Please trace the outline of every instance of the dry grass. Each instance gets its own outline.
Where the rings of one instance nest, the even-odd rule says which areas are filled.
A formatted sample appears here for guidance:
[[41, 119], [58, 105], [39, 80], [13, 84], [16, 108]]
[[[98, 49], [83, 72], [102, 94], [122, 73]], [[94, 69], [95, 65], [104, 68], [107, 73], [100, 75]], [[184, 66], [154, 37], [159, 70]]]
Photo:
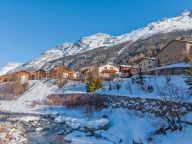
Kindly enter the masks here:
[[0, 95], [2, 95], [2, 97], [0, 98], [4, 99], [11, 100], [15, 98], [15, 96], [19, 96], [25, 92], [28, 88], [28, 83], [22, 83], [18, 81], [16, 81], [14, 82], [4, 83], [0, 89]]
[[51, 105], [65, 105], [70, 108], [80, 107], [85, 109], [86, 112], [90, 112], [96, 110], [102, 109], [105, 106], [104, 101], [104, 100], [101, 95], [83, 94], [71, 94], [67, 95], [52, 95], [48, 96], [48, 102], [47, 100], [46, 104]]

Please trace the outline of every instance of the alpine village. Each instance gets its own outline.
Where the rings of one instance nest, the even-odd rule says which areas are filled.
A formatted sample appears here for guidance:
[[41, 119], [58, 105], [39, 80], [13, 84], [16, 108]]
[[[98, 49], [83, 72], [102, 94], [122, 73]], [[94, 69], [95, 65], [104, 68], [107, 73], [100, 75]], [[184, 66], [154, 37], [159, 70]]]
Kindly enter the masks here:
[[99, 33], [82, 38], [76, 42], [60, 44], [54, 48], [49, 49], [37, 58], [33, 60], [23, 63], [11, 62], [3, 66], [0, 70], [0, 144], [42, 144], [46, 143], [55, 144], [156, 144], [192, 144], [192, 79], [192, 12], [189, 10], [184, 10], [181, 14], [172, 18], [165, 18], [149, 24], [147, 26], [129, 33], [118, 36], [113, 36], [103, 33]]

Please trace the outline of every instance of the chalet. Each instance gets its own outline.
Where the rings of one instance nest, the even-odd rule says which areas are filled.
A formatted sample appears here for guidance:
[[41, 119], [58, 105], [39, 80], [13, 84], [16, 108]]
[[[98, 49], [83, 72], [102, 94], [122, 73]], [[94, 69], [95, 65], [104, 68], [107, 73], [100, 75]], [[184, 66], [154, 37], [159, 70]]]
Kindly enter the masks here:
[[82, 79], [86, 79], [86, 77], [90, 76], [99, 77], [99, 67], [97, 66], [92, 66], [88, 67], [85, 67], [81, 68], [80, 73], [80, 78]]
[[119, 67], [119, 71], [121, 76], [124, 77], [130, 76], [130, 69], [134, 66], [128, 65], [120, 65]]
[[156, 62], [155, 58], [154, 58], [145, 57], [141, 59], [137, 64], [140, 68], [141, 72], [146, 72], [147, 70], [154, 69], [156, 66]]
[[119, 68], [115, 66], [110, 64], [105, 64], [107, 65], [100, 66], [98, 70], [99, 70], [99, 75], [103, 78], [110, 78], [117, 74], [119, 74]]
[[41, 69], [34, 72], [31, 72], [30, 77], [32, 80], [39, 80], [43, 79], [47, 77], [47, 72], [45, 70]]
[[157, 67], [162, 66], [170, 64], [179, 63], [185, 61], [186, 56], [190, 54], [192, 54], [192, 42], [183, 40], [173, 40], [171, 41], [158, 52], [155, 56], [157, 63]]
[[9, 76], [7, 75], [3, 75], [1, 76], [0, 77], [0, 82], [7, 82], [9, 78]]
[[57, 79], [76, 79], [77, 77], [77, 73], [74, 71], [64, 66], [59, 66], [61, 67], [56, 67], [50, 70], [50, 78]]
[[9, 80], [11, 81], [15, 81], [28, 80], [30, 79], [30, 72], [24, 71], [20, 71], [13, 73], [9, 75]]

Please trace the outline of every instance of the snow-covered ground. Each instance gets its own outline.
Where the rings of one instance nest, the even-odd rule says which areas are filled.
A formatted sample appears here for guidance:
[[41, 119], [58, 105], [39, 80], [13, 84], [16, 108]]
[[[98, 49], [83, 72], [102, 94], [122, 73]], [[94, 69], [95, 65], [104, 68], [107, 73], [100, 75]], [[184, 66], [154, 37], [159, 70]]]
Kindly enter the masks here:
[[184, 68], [191, 67], [191, 64], [185, 63], [174, 63], [176, 64], [171, 64], [159, 67], [158, 67], [154, 69], [151, 69], [148, 71], [160, 69], [173, 68]]
[[[39, 105], [37, 104], [42, 103], [43, 103], [48, 95], [53, 94], [55, 94], [86, 93], [86, 85], [82, 82], [78, 82], [70, 81], [60, 89], [56, 86], [54, 81], [50, 80], [44, 80], [40, 81], [29, 81], [29, 90], [27, 91], [23, 94], [16, 100], [8, 101], [0, 101], [0, 109], [3, 109], [7, 111], [16, 112], [32, 112], [37, 109], [45, 106]], [[107, 81], [103, 82], [103, 88], [100, 89], [95, 92], [97, 93], [110, 95], [123, 96], [135, 97], [148, 98], [159, 98], [159, 88], [162, 88], [166, 86], [166, 82], [167, 76], [151, 76], [148, 75], [144, 76], [144, 89], [132, 79], [136, 79], [136, 77], [125, 79], [117, 79], [113, 81]], [[177, 86], [180, 91], [184, 93], [188, 90], [188, 87], [186, 83], [185, 84], [186, 76], [184, 75], [174, 75], [170, 76], [170, 82]], [[152, 92], [147, 91], [148, 86], [152, 86], [154, 91], [150, 91]], [[120, 89], [116, 91], [115, 87], [117, 83], [120, 84]], [[110, 85], [111, 86], [111, 90], [109, 90]], [[35, 105], [36, 103], [36, 107], [34, 107]]]
[[[151, 98], [158, 98], [159, 96], [159, 94], [158, 89], [163, 87], [166, 86], [167, 76], [155, 76], [145, 75], [144, 78], [144, 91], [142, 87], [135, 82], [134, 83], [134, 79], [136, 79], [136, 77], [125, 79], [117, 79], [113, 81], [108, 81], [103, 83], [103, 88], [100, 89], [96, 91], [98, 93], [110, 95], [123, 96], [137, 97], [146, 98], [146, 97]], [[179, 88], [181, 91], [186, 92], [188, 89], [188, 87], [186, 83], [185, 84], [186, 76], [184, 75], [171, 75], [170, 78], [170, 82]], [[151, 92], [146, 91], [148, 86], [152, 86], [153, 87], [153, 91]], [[118, 90], [114, 89], [116, 84], [120, 84], [120, 89]], [[111, 90], [108, 89], [110, 89], [109, 87], [111, 86]]]
[[[94, 113], [88, 116], [82, 110], [78, 109], [68, 109], [62, 106], [52, 107], [43, 110], [44, 113], [50, 113], [54, 114], [59, 113], [60, 115], [55, 118], [56, 121], [61, 122], [65, 121], [70, 126], [77, 129], [70, 133], [63, 138], [73, 143], [71, 144], [114, 144], [118, 143], [127, 144], [132, 144], [133, 140], [137, 141], [141, 141], [145, 144], [191, 144], [192, 138], [190, 135], [191, 133], [192, 127], [188, 125], [184, 125], [183, 131], [179, 132], [179, 131], [174, 132], [168, 131], [166, 135], [161, 135], [153, 136], [151, 141], [147, 140], [151, 135], [151, 133], [160, 128], [164, 124], [161, 119], [149, 114], [142, 114], [138, 112], [121, 109], [111, 109], [113, 108], [104, 109], [98, 112], [94, 112]], [[108, 123], [109, 120], [109, 129], [105, 130], [99, 129], [94, 132], [102, 137], [96, 138], [85, 133], [82, 129], [84, 127], [88, 124], [92, 125], [96, 127], [101, 124], [102, 125]], [[192, 120], [192, 112], [191, 114], [186, 115], [183, 119], [190, 121]]]
[[[10, 101], [0, 101], [0, 109], [12, 112], [34, 113], [49, 114], [53, 116], [56, 123], [66, 124], [74, 130], [63, 138], [70, 141], [74, 144], [112, 144], [117, 143], [128, 144], [132, 144], [133, 140], [151, 144], [172, 144], [174, 141], [174, 144], [191, 144], [192, 138], [190, 135], [192, 128], [191, 126], [184, 125], [184, 128], [182, 132], [177, 131], [175, 132], [168, 131], [167, 135], [154, 136], [151, 142], [147, 140], [151, 133], [158, 129], [164, 123], [160, 119], [149, 114], [142, 114], [134, 111], [130, 111], [125, 109], [117, 109], [107, 108], [97, 112], [87, 115], [83, 109], [77, 108], [70, 109], [63, 106], [50, 106], [38, 105], [45, 100], [47, 96], [51, 94], [74, 93], [86, 93], [86, 85], [82, 82], [77, 82], [69, 81], [66, 85], [59, 89], [55, 84], [55, 81], [49, 80], [42, 80], [40, 81], [29, 81], [29, 90], [27, 91], [16, 100]], [[141, 87], [137, 84], [131, 79], [117, 79], [113, 82], [104, 82], [104, 87], [96, 92], [105, 94], [143, 97], [158, 97], [157, 89], [165, 85], [167, 76], [145, 76], [144, 82], [146, 87], [149, 85], [153, 87], [153, 92], [149, 93], [149, 92], [142, 91]], [[186, 76], [184, 75], [174, 75], [170, 77], [172, 83], [180, 88], [180, 89], [185, 90], [189, 87], [185, 84]], [[40, 118], [35, 116], [36, 117], [30, 116], [32, 117], [21, 117], [20, 120], [26, 122], [34, 121]], [[95, 129], [95, 134], [99, 136], [98, 138], [85, 132], [85, 128]], [[113, 88], [117, 82], [122, 86], [118, 91], [113, 89], [109, 91], [109, 85], [110, 83]], [[189, 121], [192, 121], [192, 114], [188, 114], [185, 118]], [[109, 125], [107, 130], [102, 127]], [[36, 105], [33, 103], [36, 102]]]
[[69, 81], [68, 83], [61, 88], [61, 89], [57, 92], [62, 94], [65, 93], [86, 93], [86, 87], [85, 83], [84, 83], [80, 81]]
[[49, 81], [45, 80], [41, 81], [29, 81], [29, 90], [28, 90], [23, 94], [16, 100], [4, 101], [0, 101], [0, 108], [7, 111], [14, 112], [19, 112], [24, 113], [35, 112], [36, 109], [43, 106], [37, 104], [44, 102], [43, 101], [47, 99], [45, 98], [49, 95], [58, 91], [58, 88], [55, 84], [54, 86], [54, 81], [48, 80]]

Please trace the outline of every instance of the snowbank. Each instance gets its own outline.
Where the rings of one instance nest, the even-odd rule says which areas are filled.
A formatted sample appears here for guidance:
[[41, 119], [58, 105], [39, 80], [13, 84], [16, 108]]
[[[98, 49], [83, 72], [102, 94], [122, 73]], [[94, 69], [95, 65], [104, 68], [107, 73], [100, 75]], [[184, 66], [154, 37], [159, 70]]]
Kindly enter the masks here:
[[109, 120], [105, 118], [104, 118], [93, 120], [87, 121], [89, 120], [77, 118], [72, 117], [60, 116], [59, 116], [55, 118], [55, 121], [59, 123], [63, 123], [67, 124], [70, 128], [74, 129], [87, 128], [96, 130], [97, 129], [101, 129], [109, 124]]

